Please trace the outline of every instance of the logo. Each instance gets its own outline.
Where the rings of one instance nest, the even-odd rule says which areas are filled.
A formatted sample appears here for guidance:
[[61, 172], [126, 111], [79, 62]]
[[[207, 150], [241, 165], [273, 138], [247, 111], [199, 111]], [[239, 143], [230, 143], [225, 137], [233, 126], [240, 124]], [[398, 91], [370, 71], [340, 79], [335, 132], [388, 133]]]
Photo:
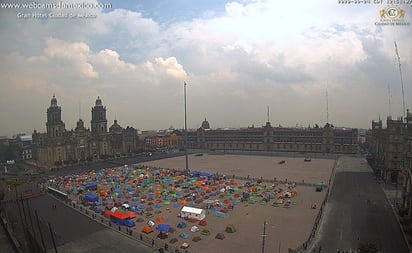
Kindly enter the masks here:
[[375, 25], [410, 25], [410, 23], [405, 21], [405, 19], [406, 11], [403, 9], [399, 7], [393, 6], [391, 6], [386, 8], [379, 11], [380, 18], [380, 22], [375, 22]]

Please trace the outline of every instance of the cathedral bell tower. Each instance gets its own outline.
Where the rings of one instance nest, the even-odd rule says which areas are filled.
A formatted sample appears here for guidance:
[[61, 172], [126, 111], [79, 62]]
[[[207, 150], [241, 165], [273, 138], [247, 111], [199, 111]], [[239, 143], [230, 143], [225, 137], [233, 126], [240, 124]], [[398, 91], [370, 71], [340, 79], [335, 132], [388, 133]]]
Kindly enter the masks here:
[[95, 106], [91, 108], [93, 109], [92, 110], [91, 131], [92, 135], [96, 136], [107, 133], [107, 126], [106, 111], [106, 107], [103, 106], [100, 98], [99, 96], [96, 100]]
[[47, 110], [47, 120], [46, 124], [47, 132], [47, 136], [53, 138], [57, 137], [61, 137], [64, 135], [65, 129], [65, 125], [61, 118], [61, 107], [57, 105], [57, 100], [53, 94], [50, 107]]

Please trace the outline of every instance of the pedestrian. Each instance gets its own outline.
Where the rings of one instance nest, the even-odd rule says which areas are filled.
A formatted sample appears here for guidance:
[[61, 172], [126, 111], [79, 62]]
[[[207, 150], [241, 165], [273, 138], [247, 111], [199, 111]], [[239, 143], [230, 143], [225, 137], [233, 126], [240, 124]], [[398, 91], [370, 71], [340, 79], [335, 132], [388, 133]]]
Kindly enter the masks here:
[[319, 246], [319, 251], [317, 252], [321, 253], [322, 247], [323, 246]]
[[152, 249], [154, 246], [154, 239], [152, 239], [151, 243]]

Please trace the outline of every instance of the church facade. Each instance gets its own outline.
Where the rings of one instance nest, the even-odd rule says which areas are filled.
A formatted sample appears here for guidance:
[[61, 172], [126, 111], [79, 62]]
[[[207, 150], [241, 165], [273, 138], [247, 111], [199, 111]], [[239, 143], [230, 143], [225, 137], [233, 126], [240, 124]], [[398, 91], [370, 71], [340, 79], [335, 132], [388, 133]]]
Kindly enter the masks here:
[[86, 161], [90, 161], [103, 158], [119, 156], [123, 154], [127, 154], [136, 150], [138, 146], [137, 130], [132, 127], [122, 128], [115, 119], [112, 126], [108, 129], [107, 125], [106, 108], [103, 104], [99, 96], [92, 108], [91, 130], [86, 128], [82, 119], [79, 119], [74, 130], [66, 130], [64, 121], [62, 121], [61, 108], [58, 104], [54, 95], [47, 111], [46, 133], [40, 133], [35, 130], [32, 136], [32, 145], [33, 159], [45, 165], [60, 165]]

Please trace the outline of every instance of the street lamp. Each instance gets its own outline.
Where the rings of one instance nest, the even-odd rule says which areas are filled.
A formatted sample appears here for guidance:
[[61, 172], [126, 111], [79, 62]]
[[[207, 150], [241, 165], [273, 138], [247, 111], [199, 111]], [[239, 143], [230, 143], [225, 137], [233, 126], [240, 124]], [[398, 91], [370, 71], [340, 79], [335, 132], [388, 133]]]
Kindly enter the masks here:
[[262, 242], [262, 253], [264, 253], [265, 246], [266, 230], [266, 226], [267, 222], [265, 221], [264, 220], [263, 227]]

